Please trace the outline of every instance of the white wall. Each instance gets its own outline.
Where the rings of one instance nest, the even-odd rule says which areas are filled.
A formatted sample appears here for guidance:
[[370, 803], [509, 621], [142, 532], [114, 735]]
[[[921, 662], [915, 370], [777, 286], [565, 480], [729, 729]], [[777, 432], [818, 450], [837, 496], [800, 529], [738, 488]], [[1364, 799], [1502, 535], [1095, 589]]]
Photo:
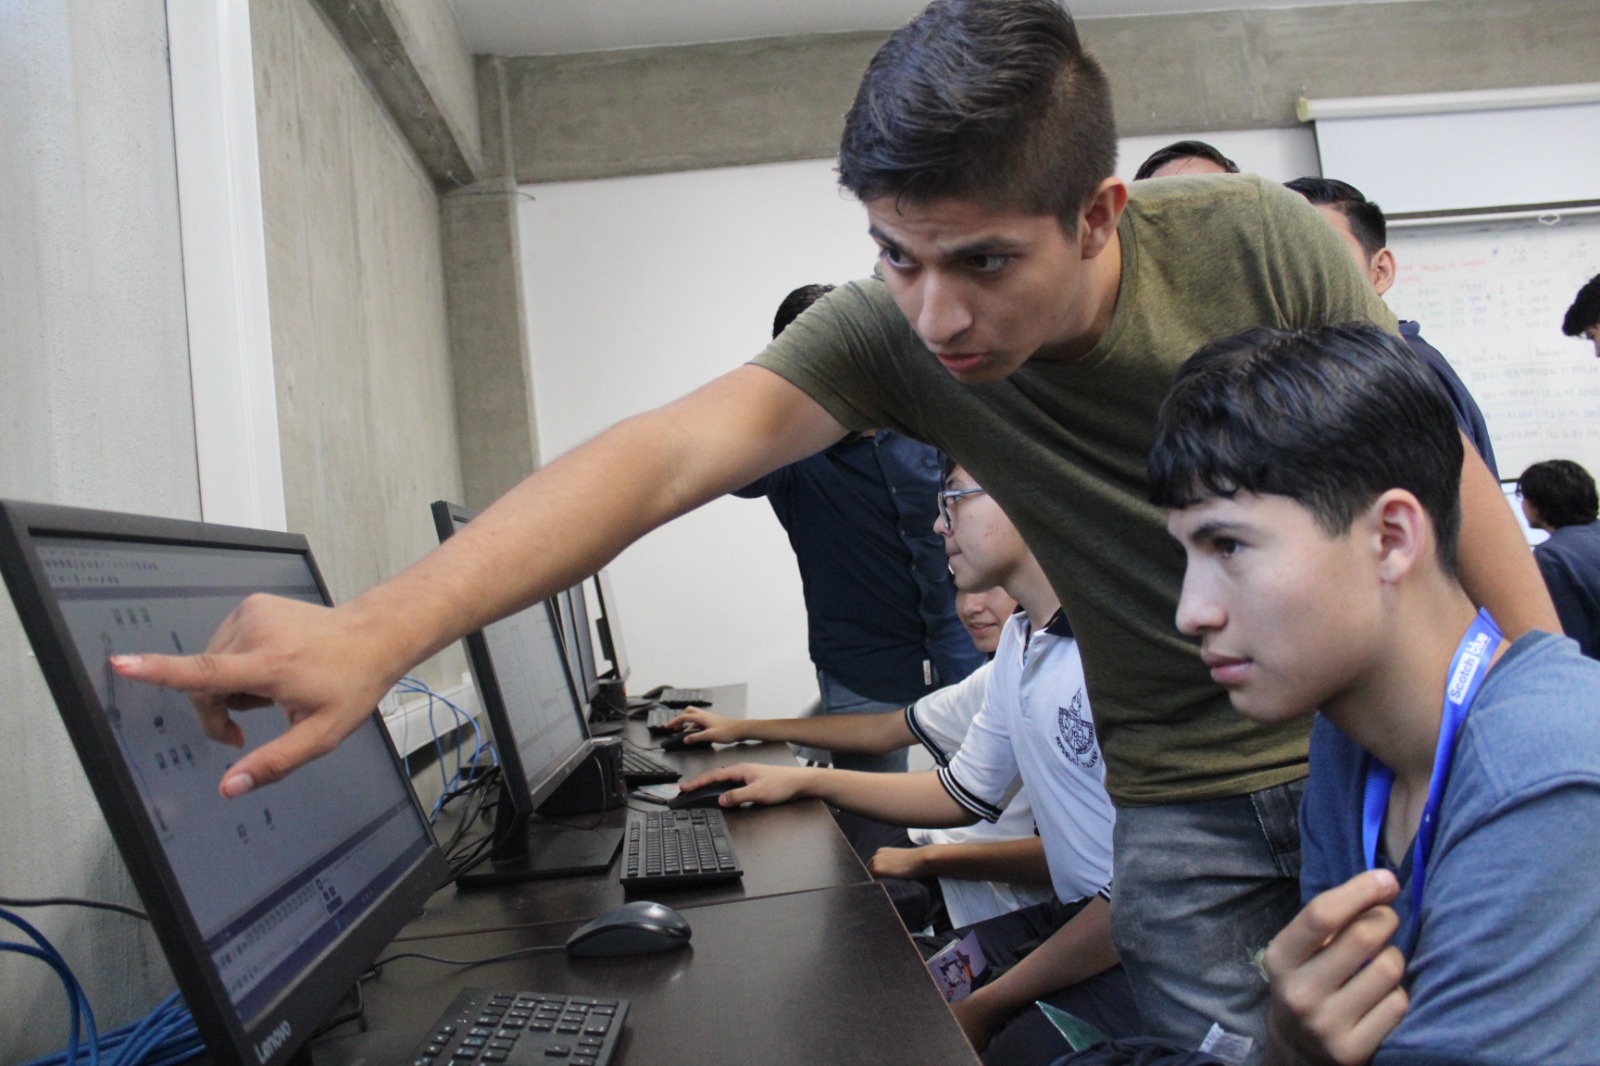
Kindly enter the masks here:
[[[776, 305], [792, 288], [808, 282], [842, 282], [869, 274], [876, 256], [860, 206], [837, 189], [831, 159], [628, 178], [525, 186], [520, 216], [525, 302], [541, 453], [548, 461], [621, 418], [669, 401], [747, 360], [765, 346]], [[792, 551], [765, 502], [723, 499], [642, 539], [610, 567], [623, 600], [634, 691], [665, 682], [681, 686], [750, 681], [752, 714], [789, 714], [815, 696], [815, 682], [806, 652], [804, 611]], [[1316, 172], [1315, 142], [1308, 130], [1218, 132], [1204, 136], [1245, 168], [1281, 180]], [[1180, 135], [1125, 139], [1118, 171], [1130, 175], [1149, 153]]]
[[[777, 304], [801, 283], [846, 281], [869, 273], [875, 257], [859, 206], [836, 191], [831, 161], [811, 161], [612, 180], [529, 186], [521, 211], [525, 298], [541, 453], [547, 461], [627, 415], [659, 405], [746, 361], [766, 346]], [[804, 613], [792, 551], [767, 503], [724, 498], [642, 539], [610, 567], [625, 614], [625, 632], [636, 691], [664, 681], [682, 686], [749, 681], [751, 712], [766, 715], [792, 713], [816, 694], [806, 649]]]
[[1254, 173], [1279, 181], [1320, 174], [1316, 138], [1309, 126], [1287, 129], [1279, 129], [1178, 133], [1121, 138], [1119, 145], [1117, 174], [1131, 180], [1141, 163], [1154, 151], [1180, 140], [1200, 140], [1217, 148], [1225, 156], [1235, 161], [1243, 172]]
[[[105, 4], [86, 0], [23, 0], [0, 9], [0, 240], [0, 496], [198, 519], [200, 503], [189, 380], [164, 4], [159, 0]], [[0, 596], [0, 728], [6, 739], [0, 786], [0, 895], [71, 895], [138, 903], [7, 597]], [[101, 1026], [111, 1028], [149, 1010], [174, 984], [149, 929], [124, 916], [51, 907], [29, 913], [82, 979]], [[68, 1015], [62, 985], [43, 963], [6, 952], [0, 962], [0, 1062], [18, 1061], [66, 1045]]]

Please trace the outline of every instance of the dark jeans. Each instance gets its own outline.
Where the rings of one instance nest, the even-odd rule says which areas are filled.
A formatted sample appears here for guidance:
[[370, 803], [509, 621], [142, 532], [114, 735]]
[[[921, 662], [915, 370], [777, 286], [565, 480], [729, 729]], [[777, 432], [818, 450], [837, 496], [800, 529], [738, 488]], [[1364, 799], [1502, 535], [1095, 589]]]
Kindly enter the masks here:
[[[989, 967], [977, 985], [989, 985], [1056, 932], [1090, 901], [1080, 900], [1067, 905], [1051, 900], [935, 937], [917, 938], [926, 957], [975, 930]], [[1118, 966], [1042, 998], [1046, 1002], [1092, 1025], [1112, 1039], [1142, 1034], [1143, 1026], [1126, 973]], [[1043, 1012], [1030, 1004], [997, 1030], [981, 1057], [986, 1066], [1046, 1066], [1073, 1049]]]
[[[907, 929], [913, 933], [929, 927], [948, 929], [942, 894], [937, 878], [911, 880], [881, 878], [877, 881], [884, 887]], [[881, 847], [915, 847], [905, 828], [886, 824], [848, 812], [830, 808], [833, 817], [863, 865], [868, 865], [874, 853]]]

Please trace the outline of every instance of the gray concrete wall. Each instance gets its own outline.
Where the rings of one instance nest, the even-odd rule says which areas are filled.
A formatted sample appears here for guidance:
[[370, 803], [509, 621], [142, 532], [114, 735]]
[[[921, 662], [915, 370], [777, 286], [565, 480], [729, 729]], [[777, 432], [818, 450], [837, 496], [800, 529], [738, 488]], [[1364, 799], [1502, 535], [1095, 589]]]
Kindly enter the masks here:
[[513, 181], [503, 60], [485, 56], [477, 63], [484, 138], [484, 176], [473, 188], [449, 190], [442, 201], [452, 357], [465, 503], [482, 509], [538, 466], [539, 454], [532, 376], [522, 304], [522, 268], [516, 205], [520, 194]]
[[507, 60], [507, 72], [516, 174], [521, 183], [544, 182], [828, 157], [836, 154], [842, 117], [850, 105], [865, 65], [884, 37], [880, 34], [844, 34]]
[[[1414, 2], [1084, 20], [1080, 27], [1087, 46], [1103, 61], [1110, 75], [1123, 136], [1185, 130], [1270, 128], [1295, 125], [1294, 101], [1302, 92], [1327, 97], [1490, 88], [1592, 81], [1596, 71], [1594, 41], [1600, 38], [1600, 5], [1587, 0], [1433, 0]], [[868, 59], [884, 34], [846, 34], [511, 60], [507, 62], [517, 180], [532, 183], [834, 156], [841, 122]]]
[[[26, 0], [8, 5], [0, 43], [0, 302], [0, 496], [197, 519], [200, 506], [189, 376], [163, 0], [107, 4], [86, 0]], [[139, 905], [7, 596], [0, 596], [0, 734], [5, 737], [0, 788], [0, 894], [11, 896], [85, 896]], [[83, 980], [101, 1026], [110, 1028], [143, 1014], [174, 986], [147, 925], [108, 913], [55, 907], [27, 912]], [[66, 1045], [68, 1013], [61, 983], [43, 963], [8, 953], [0, 955], [0, 1061], [16, 1062]]]
[[[313, 0], [251, 5], [271, 323], [288, 527], [307, 534], [336, 599], [345, 600], [405, 567], [437, 543], [426, 504], [439, 497], [459, 499], [462, 491], [447, 326], [439, 208], [431, 179]], [[435, 687], [457, 683], [465, 662], [453, 647], [419, 674]]]
[[317, 4], [396, 125], [402, 131], [425, 170], [440, 186], [459, 187], [474, 182], [481, 164], [481, 142], [473, 62], [446, 0], [316, 0]]

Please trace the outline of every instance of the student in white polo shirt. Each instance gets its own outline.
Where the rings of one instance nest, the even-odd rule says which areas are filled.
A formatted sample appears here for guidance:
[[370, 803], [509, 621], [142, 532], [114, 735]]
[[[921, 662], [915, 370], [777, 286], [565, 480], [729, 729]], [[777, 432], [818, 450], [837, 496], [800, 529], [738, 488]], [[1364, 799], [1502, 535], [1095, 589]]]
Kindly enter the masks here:
[[[915, 931], [931, 924], [942, 908], [947, 926], [964, 927], [1052, 899], [1051, 876], [1026, 790], [1020, 789], [995, 821], [951, 828], [903, 828], [843, 811], [837, 816], [842, 830], [873, 875], [882, 881], [908, 929]], [[898, 714], [846, 714], [783, 719], [735, 719], [692, 707], [668, 723], [669, 728], [685, 730], [688, 745], [749, 741], [789, 742], [826, 750], [875, 755], [921, 743], [940, 767], [948, 765], [983, 705], [993, 663], [989, 661], [962, 680], [921, 698]], [[956, 598], [956, 612], [981, 652], [992, 657], [1017, 602], [1002, 586], [982, 590], [962, 590]], [[973, 574], [974, 585], [995, 577]]]
[[958, 589], [970, 587], [975, 574], [996, 575], [1021, 606], [1002, 632], [982, 706], [949, 765], [931, 772], [882, 775], [800, 767], [741, 765], [716, 770], [682, 783], [687, 790], [717, 781], [741, 782], [718, 800], [726, 808], [747, 802], [770, 804], [808, 796], [888, 823], [940, 826], [970, 825], [979, 818], [993, 821], [1025, 780], [1057, 899], [982, 923], [977, 927], [986, 956], [1004, 971], [952, 1008], [986, 1063], [1045, 1064], [1068, 1051], [1066, 1043], [1031, 1004], [1041, 999], [1067, 1010], [1114, 1037], [1140, 1034], [1137, 1010], [1110, 937], [1108, 897], [1114, 812], [1103, 785], [1105, 769], [1095, 737], [1078, 649], [1047, 578], [997, 503], [959, 467], [949, 468], [938, 523]]

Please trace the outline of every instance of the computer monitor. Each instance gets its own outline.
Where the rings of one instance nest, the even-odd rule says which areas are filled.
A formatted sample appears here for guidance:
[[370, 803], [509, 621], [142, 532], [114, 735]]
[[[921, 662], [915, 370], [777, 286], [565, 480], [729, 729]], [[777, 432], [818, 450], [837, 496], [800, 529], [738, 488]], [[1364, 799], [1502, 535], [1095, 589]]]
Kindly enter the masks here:
[[[447, 867], [377, 711], [332, 752], [239, 799], [222, 799], [217, 785], [239, 752], [206, 737], [185, 694], [117, 677], [107, 659], [118, 653], [186, 653], [202, 650], [226, 615], [247, 595], [262, 591], [311, 603], [331, 602], [303, 536], [34, 504], [0, 501], [0, 567], [34, 652], [115, 841], [213, 1061], [240, 1066], [276, 1066], [291, 1061], [377, 956], [447, 876]], [[241, 717], [249, 749], [283, 734], [286, 720], [277, 709], [261, 709]]]
[[[536, 821], [535, 812], [593, 752], [594, 745], [585, 727], [585, 709], [580, 705], [565, 660], [554, 598], [538, 603], [471, 634], [463, 640], [481, 704], [490, 724], [500, 762], [502, 801], [497, 807], [493, 846], [485, 862], [457, 878], [463, 887], [567, 876], [607, 870], [621, 842], [622, 829], [574, 829]], [[439, 500], [432, 507], [437, 532], [442, 543], [470, 521], [477, 512]]]
[[579, 692], [580, 702], [591, 706], [600, 692], [599, 682], [584, 586], [582, 582], [561, 593], [557, 598], [561, 617], [563, 641], [569, 667]]
[[630, 670], [622, 637], [619, 611], [613, 585], [608, 571], [601, 569], [595, 577], [599, 601], [600, 614], [596, 624], [602, 652], [612, 664], [607, 676], [626, 683]]

